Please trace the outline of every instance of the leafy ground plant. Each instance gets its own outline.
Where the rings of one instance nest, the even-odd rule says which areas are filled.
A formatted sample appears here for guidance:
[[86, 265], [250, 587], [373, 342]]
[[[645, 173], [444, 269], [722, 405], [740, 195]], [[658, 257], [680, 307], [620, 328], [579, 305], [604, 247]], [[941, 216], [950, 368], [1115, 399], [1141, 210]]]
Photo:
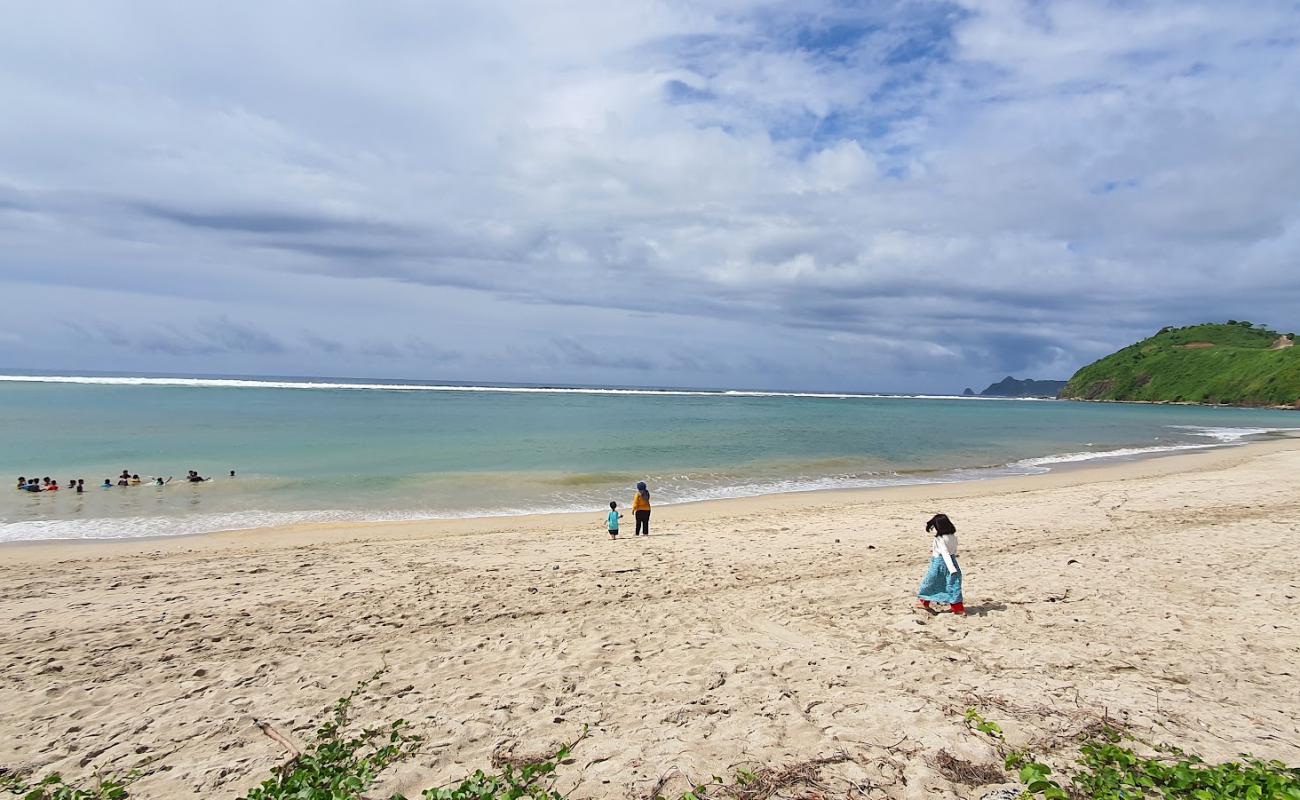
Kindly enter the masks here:
[[[422, 740], [403, 719], [350, 733], [352, 704], [385, 671], [380, 669], [328, 709], [326, 720], [317, 727], [308, 746], [275, 770], [275, 774], [247, 793], [241, 800], [361, 800], [388, 768], [417, 754]], [[503, 764], [495, 773], [478, 772], [454, 785], [426, 789], [420, 795], [423, 800], [563, 800], [563, 795], [554, 788], [556, 770], [569, 758], [579, 739], [552, 754]], [[136, 771], [123, 778], [97, 778], [94, 788], [82, 788], [65, 783], [59, 774], [52, 774], [34, 783], [0, 768], [0, 791], [29, 800], [129, 800], [128, 786], [141, 776]], [[407, 800], [402, 795], [394, 795], [390, 800]]]
[[[1074, 766], [1058, 777], [1039, 759], [1029, 752], [1013, 751], [1006, 755], [1006, 769], [1017, 771], [1028, 797], [1046, 800], [1081, 800], [1088, 798], [1107, 800], [1145, 800], [1152, 797], [1170, 800], [1300, 800], [1300, 768], [1289, 767], [1278, 761], [1267, 761], [1243, 755], [1237, 760], [1210, 765], [1197, 756], [1166, 745], [1150, 747], [1154, 755], [1142, 755], [1132, 746], [1145, 744], [1110, 727], [1103, 727], [1098, 731], [1085, 735], [1079, 746], [1080, 754]], [[1002, 745], [1001, 731], [995, 724], [987, 722], [972, 708], [966, 717], [968, 723]]]
[[[425, 800], [561, 800], [565, 797], [554, 788], [555, 773], [559, 765], [570, 757], [575, 743], [562, 746], [553, 756], [537, 762], [519, 765], [505, 763], [497, 774], [488, 774], [480, 770], [454, 786], [425, 789], [420, 796]], [[398, 794], [392, 800], [407, 800]]]
[[376, 783], [380, 776], [389, 766], [412, 757], [418, 750], [422, 737], [409, 732], [407, 721], [399, 719], [384, 726], [365, 728], [355, 735], [347, 732], [351, 708], [356, 698], [385, 671], [379, 670], [334, 704], [326, 720], [318, 727], [308, 748], [295, 756], [277, 770], [277, 774], [249, 792], [242, 800], [339, 800], [358, 797]]
[[0, 789], [25, 800], [123, 800], [128, 797], [128, 786], [140, 776], [133, 772], [124, 777], [112, 778], [97, 777], [94, 788], [82, 788], [65, 783], [62, 777], [57, 773], [49, 775], [33, 784], [15, 775], [9, 774], [0, 774]]
[[[335, 703], [327, 719], [316, 731], [309, 747], [280, 768], [275, 775], [247, 794], [242, 800], [353, 800], [372, 788], [387, 768], [418, 753], [422, 737], [409, 732], [406, 721], [398, 720], [381, 727], [367, 728], [354, 735], [347, 733], [352, 705], [359, 695], [382, 674], [381, 670], [362, 682], [348, 695]], [[420, 795], [423, 800], [563, 800], [563, 796], [554, 788], [556, 770], [572, 753], [575, 742], [562, 747], [552, 755], [518, 763], [503, 763], [498, 772], [488, 773], [480, 770], [455, 785], [426, 789]], [[394, 795], [391, 800], [407, 800], [401, 795]]]

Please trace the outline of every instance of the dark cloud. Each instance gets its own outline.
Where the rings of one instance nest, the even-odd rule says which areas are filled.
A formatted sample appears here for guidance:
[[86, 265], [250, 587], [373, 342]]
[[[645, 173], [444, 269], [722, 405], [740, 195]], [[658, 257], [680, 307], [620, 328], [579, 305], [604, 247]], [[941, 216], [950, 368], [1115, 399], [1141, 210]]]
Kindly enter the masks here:
[[394, 360], [404, 360], [417, 359], [416, 363], [425, 364], [445, 364], [458, 361], [463, 355], [457, 351], [439, 346], [417, 337], [405, 339], [391, 340], [363, 340], [350, 350], [363, 356]]
[[374, 222], [343, 219], [335, 217], [248, 209], [219, 211], [199, 211], [150, 203], [132, 203], [133, 210], [145, 215], [185, 226], [220, 231], [259, 234], [313, 234], [337, 232], [374, 233], [393, 233], [398, 231], [393, 226]]
[[189, 334], [199, 341], [205, 341], [225, 352], [247, 353], [252, 355], [277, 354], [285, 352], [286, 346], [277, 338], [264, 330], [250, 325], [233, 322], [225, 318], [198, 323], [193, 329], [183, 329], [176, 332], [180, 334]]
[[319, 335], [309, 331], [302, 331], [300, 336], [305, 346], [311, 350], [330, 355], [336, 355], [345, 351], [344, 343], [336, 339]]
[[635, 352], [613, 352], [603, 348], [596, 348], [567, 337], [557, 337], [550, 340], [550, 350], [547, 354], [548, 359], [562, 364], [580, 367], [623, 370], [652, 371], [658, 366], [655, 361], [641, 353]]
[[397, 258], [407, 257], [410, 253], [407, 248], [361, 243], [333, 243], [318, 241], [271, 240], [262, 242], [261, 246], [295, 252], [319, 258], [329, 262], [377, 262]]
[[64, 321], [63, 326], [73, 332], [75, 339], [83, 345], [90, 343], [108, 344], [117, 349], [182, 357], [222, 354], [236, 354], [252, 356], [278, 355], [286, 352], [288, 347], [276, 337], [257, 327], [232, 321], [224, 316], [212, 319], [198, 320], [190, 324], [138, 325], [127, 319], [117, 323], [100, 320], [90, 322]]

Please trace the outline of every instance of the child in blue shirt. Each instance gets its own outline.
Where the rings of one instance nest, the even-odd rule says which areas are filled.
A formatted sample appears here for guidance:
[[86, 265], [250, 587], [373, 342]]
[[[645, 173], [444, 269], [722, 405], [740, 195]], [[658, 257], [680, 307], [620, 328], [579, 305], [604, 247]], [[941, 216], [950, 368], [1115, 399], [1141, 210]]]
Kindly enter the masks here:
[[617, 510], [617, 504], [614, 500], [609, 503], [610, 511], [608, 515], [607, 528], [611, 539], [616, 541], [619, 531], [619, 521], [622, 516]]

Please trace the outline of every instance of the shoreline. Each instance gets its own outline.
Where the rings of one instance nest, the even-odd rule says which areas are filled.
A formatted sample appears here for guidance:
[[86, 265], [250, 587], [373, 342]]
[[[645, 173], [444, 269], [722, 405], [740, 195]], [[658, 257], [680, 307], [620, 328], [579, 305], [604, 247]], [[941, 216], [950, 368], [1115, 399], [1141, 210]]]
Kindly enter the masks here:
[[[1199, 449], [1055, 464], [1045, 473], [875, 487], [825, 488], [780, 492], [732, 498], [693, 500], [655, 506], [654, 522], [693, 522], [715, 515], [757, 513], [818, 508], [833, 502], [847, 505], [914, 500], [943, 501], [1005, 491], [1024, 492], [1135, 478], [1157, 477], [1229, 465], [1262, 454], [1300, 448], [1300, 436], [1274, 432], [1265, 439], [1238, 444], [1209, 444]], [[309, 522], [284, 525], [153, 536], [92, 539], [41, 539], [0, 542], [0, 552], [19, 560], [145, 552], [156, 553], [253, 547], [278, 547], [335, 541], [396, 540], [479, 534], [522, 533], [542, 528], [590, 526], [590, 521], [604, 515], [598, 510], [402, 520]]]
[[[962, 720], [969, 707], [1002, 726], [1009, 747], [1038, 750], [1052, 764], [1069, 762], [1078, 730], [1105, 717], [1214, 762], [1245, 754], [1300, 764], [1300, 698], [1292, 691], [1300, 628], [1294, 610], [1300, 580], [1277, 544], [1294, 536], [1300, 505], [1290, 476], [1300, 469], [1300, 439], [1286, 439], [1029, 476], [953, 484], [813, 492], [659, 507], [649, 538], [608, 540], [599, 515], [306, 526], [148, 541], [45, 543], [4, 550], [0, 577], [0, 765], [80, 781], [142, 769], [133, 798], [240, 797], [283, 762], [284, 750], [256, 725], [262, 720], [296, 743], [306, 743], [322, 712], [385, 664], [389, 670], [357, 700], [357, 726], [406, 719], [429, 745], [372, 791], [378, 798], [457, 780], [505, 755], [542, 752], [591, 731], [558, 776], [575, 800], [673, 795], [742, 764], [777, 768], [842, 753], [848, 759], [821, 774], [836, 797], [870, 781], [876, 797], [982, 797], [936, 767], [943, 753], [1001, 773], [999, 754]], [[959, 530], [967, 618], [917, 611], [911, 603], [931, 553], [923, 521], [936, 509], [951, 515]]]
[[[635, 396], [617, 400], [558, 397], [417, 397], [410, 393], [303, 392], [82, 386], [88, 393], [29, 384], [37, 392], [0, 393], [11, 400], [10, 474], [114, 474], [126, 464], [146, 475], [173, 473], [167, 465], [199, 468], [219, 481], [202, 487], [89, 492], [84, 496], [0, 496], [0, 545], [149, 542], [238, 531], [277, 531], [287, 527], [365, 527], [376, 523], [450, 525], [465, 519], [499, 519], [505, 527], [541, 514], [587, 514], [624, 495], [635, 480], [648, 480], [660, 509], [718, 498], [763, 497], [810, 491], [893, 491], [900, 486], [935, 486], [1049, 472], [1060, 473], [1254, 440], [1266, 430], [1299, 429], [1278, 413], [1240, 409], [1112, 409], [1018, 398], [972, 398], [991, 402], [928, 404], [898, 397], [857, 400], [791, 399], [793, 392], [756, 400], [712, 396], [678, 403]], [[119, 422], [103, 426], [88, 414], [73, 414], [86, 428], [50, 434], [41, 429], [42, 407], [52, 402], [114, 414]], [[522, 410], [540, 410], [549, 423], [532, 431]], [[220, 478], [236, 467], [241, 481]], [[153, 414], [153, 405], [180, 413]], [[385, 412], [366, 416], [378, 401]]]
[[1230, 408], [1285, 411], [1300, 411], [1300, 401], [1289, 405], [1250, 404], [1230, 403], [1211, 403], [1184, 401], [1158, 400], [1106, 399], [1101, 398], [1065, 397], [1057, 397], [1052, 399], [1064, 402], [1166, 406], [1195, 407], [1208, 408]]

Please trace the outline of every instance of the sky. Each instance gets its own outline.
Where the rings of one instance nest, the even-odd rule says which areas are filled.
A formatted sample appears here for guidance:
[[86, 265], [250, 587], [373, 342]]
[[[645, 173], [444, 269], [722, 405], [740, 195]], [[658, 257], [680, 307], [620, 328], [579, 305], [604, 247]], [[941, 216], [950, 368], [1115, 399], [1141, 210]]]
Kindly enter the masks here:
[[1066, 379], [1076, 368], [1165, 326], [1244, 318], [1288, 332], [1300, 328], [1300, 2], [996, 0], [766, 3], [743, 0], [530, 2], [526, 0], [244, 3], [158, 0], [0, 3], [0, 367], [19, 370], [365, 377], [716, 388], [955, 392], [1006, 376]]

